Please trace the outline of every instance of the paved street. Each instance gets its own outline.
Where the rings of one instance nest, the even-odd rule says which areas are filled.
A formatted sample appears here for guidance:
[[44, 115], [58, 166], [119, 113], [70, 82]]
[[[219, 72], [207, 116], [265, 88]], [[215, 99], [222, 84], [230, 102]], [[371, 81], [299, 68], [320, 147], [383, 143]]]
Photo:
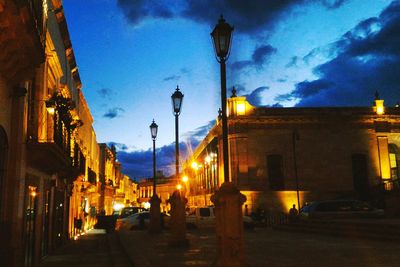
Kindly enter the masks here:
[[[249, 265], [254, 267], [275, 266], [338, 266], [342, 267], [351, 266], [399, 266], [400, 258], [400, 245], [393, 242], [374, 241], [358, 239], [350, 239], [311, 234], [294, 233], [275, 231], [269, 228], [259, 228], [250, 232], [246, 232], [245, 239], [247, 248], [246, 252]], [[216, 254], [215, 243], [215, 236], [212, 231], [200, 230], [195, 230], [188, 233], [191, 245], [188, 249], [168, 248], [168, 232], [158, 236], [153, 236], [141, 231], [119, 232], [120, 239], [129, 254], [138, 266], [210, 266]]]
[[[159, 235], [152, 235], [145, 231], [123, 231], [109, 234], [96, 230], [81, 238], [68, 244], [54, 255], [46, 257], [41, 267], [83, 266], [87, 267], [94, 266], [128, 267], [132, 266], [143, 267], [160, 267], [201, 266], [211, 266], [216, 255], [215, 242], [215, 233], [211, 230], [196, 230], [188, 231], [187, 236], [191, 245], [187, 248], [172, 248], [168, 246], [169, 235], [167, 231]], [[245, 231], [247, 261], [251, 267], [278, 266], [326, 266], [355, 267], [381, 266], [390, 267], [399, 266], [400, 258], [400, 245], [394, 242], [376, 241], [357, 239], [342, 238], [313, 234], [309, 234], [275, 231], [269, 228], [258, 228], [253, 231]]]

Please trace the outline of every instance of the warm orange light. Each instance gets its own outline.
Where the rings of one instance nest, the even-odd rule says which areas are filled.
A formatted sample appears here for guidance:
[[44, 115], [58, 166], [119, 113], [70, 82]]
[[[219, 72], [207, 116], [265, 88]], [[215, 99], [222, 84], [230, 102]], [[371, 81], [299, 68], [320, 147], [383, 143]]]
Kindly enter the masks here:
[[384, 100], [378, 99], [379, 100], [375, 100], [376, 112], [379, 116], [380, 115], [384, 114], [385, 110], [384, 105]]
[[208, 154], [205, 158], [205, 160], [208, 164], [209, 163], [211, 162], [211, 158]]
[[191, 167], [196, 170], [198, 169], [198, 165], [197, 162], [193, 161], [191, 164]]
[[52, 115], [55, 113], [55, 108], [53, 107], [46, 107], [47, 112]]
[[31, 191], [31, 193], [30, 193], [32, 197], [36, 197], [37, 193], [35, 191]]
[[188, 183], [188, 177], [187, 176], [183, 176], [182, 179], [182, 181], [186, 183], [187, 181]]
[[237, 102], [236, 107], [236, 111], [237, 115], [245, 115], [245, 103], [243, 102]]
[[183, 189], [182, 188], [182, 185], [180, 184], [179, 184], [175, 187], [179, 190]]

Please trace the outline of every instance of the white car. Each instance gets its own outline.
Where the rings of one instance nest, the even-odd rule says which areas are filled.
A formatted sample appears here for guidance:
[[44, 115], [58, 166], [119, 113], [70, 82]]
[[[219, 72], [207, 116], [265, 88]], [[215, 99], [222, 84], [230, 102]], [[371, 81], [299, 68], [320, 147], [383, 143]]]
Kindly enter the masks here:
[[[150, 220], [150, 213], [149, 211], [146, 211], [142, 212], [136, 213], [124, 218], [119, 218], [117, 219], [115, 229], [118, 230], [123, 230], [121, 229], [128, 230], [145, 229], [148, 227]], [[164, 226], [168, 225], [169, 219], [170, 216], [164, 213], [161, 214], [163, 220]]]
[[[197, 207], [191, 211], [187, 217], [186, 218], [186, 224], [188, 229], [201, 228], [206, 228], [215, 227], [215, 211], [213, 206], [208, 206], [210, 207]], [[247, 216], [243, 216], [243, 225], [245, 229], [253, 229], [254, 227], [254, 222], [251, 217]]]

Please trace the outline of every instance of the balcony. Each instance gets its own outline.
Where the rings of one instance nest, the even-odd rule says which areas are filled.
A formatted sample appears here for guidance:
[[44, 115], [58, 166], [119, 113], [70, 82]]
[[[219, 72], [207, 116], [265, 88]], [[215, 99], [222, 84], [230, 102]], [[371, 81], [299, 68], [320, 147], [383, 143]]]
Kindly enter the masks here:
[[[28, 155], [28, 161], [35, 167], [40, 169], [49, 174], [58, 173], [65, 173], [66, 176], [71, 171], [71, 167], [79, 169], [82, 162], [77, 159], [71, 157], [71, 131], [67, 129], [64, 123], [55, 115], [52, 127], [53, 129], [49, 131], [48, 139], [38, 139], [37, 135], [32, 134], [27, 142]], [[31, 133], [35, 132], [35, 127], [31, 124], [29, 130]]]
[[44, 44], [43, 21], [43, 10], [42, 1], [38, 0], [20, 0], [18, 1], [7, 1], [6, 5], [4, 1], [0, 1], [0, 51], [2, 51], [0, 58], [0, 72], [10, 84], [15, 84], [23, 79], [27, 79], [33, 76], [35, 70], [44, 60]]

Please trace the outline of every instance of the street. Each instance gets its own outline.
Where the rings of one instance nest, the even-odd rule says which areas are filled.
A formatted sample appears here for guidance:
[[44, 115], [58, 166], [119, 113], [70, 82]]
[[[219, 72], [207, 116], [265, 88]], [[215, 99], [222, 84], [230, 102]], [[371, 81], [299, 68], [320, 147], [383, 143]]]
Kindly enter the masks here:
[[[319, 235], [275, 231], [269, 228], [258, 228], [253, 231], [245, 231], [246, 256], [249, 266], [257, 267], [270, 266], [342, 266], [399, 266], [400, 258], [399, 254], [400, 244], [366, 240], [341, 238]], [[211, 230], [194, 230], [187, 233], [191, 246], [187, 249], [170, 248], [167, 244], [168, 232], [158, 236], [150, 236], [147, 232], [137, 231], [124, 232], [120, 236], [122, 242], [130, 255], [143, 264], [137, 266], [211, 266], [212, 262], [216, 255], [215, 240], [215, 233]]]

